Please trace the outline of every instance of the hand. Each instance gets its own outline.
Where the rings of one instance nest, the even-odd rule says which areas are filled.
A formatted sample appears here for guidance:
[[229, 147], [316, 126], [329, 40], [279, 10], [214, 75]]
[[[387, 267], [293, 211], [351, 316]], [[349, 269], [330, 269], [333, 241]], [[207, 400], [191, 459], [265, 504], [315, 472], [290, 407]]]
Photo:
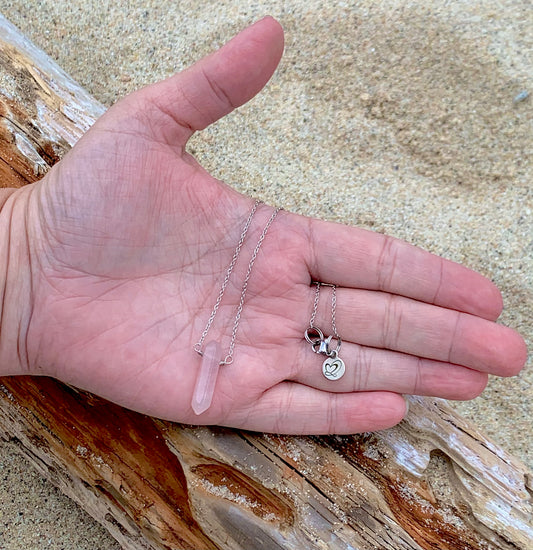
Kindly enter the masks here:
[[[237, 337], [233, 364], [221, 367], [212, 406], [198, 417], [189, 406], [201, 358], [193, 351], [208, 318], [253, 201], [210, 176], [184, 148], [190, 137], [260, 92], [277, 66], [283, 50], [283, 30], [268, 17], [238, 35], [222, 49], [178, 75], [134, 93], [110, 109], [42, 181], [13, 194], [7, 202], [14, 234], [25, 234], [33, 302], [22, 340], [27, 373], [49, 375], [141, 412], [185, 423], [217, 424], [255, 430], [291, 433], [349, 433], [381, 429], [398, 423], [406, 412], [403, 394], [430, 395], [453, 399], [471, 399], [483, 390], [489, 373], [504, 376], [516, 374], [525, 362], [526, 349], [518, 333], [493, 323], [502, 310], [501, 296], [494, 285], [476, 273], [400, 241], [366, 231], [280, 212], [270, 229], [254, 265]], [[320, 368], [324, 357], [314, 354], [303, 336], [312, 312], [315, 290], [312, 280], [338, 285], [336, 323], [343, 342], [341, 355], [346, 364], [346, 376], [335, 382], [325, 379]], [[248, 260], [272, 208], [260, 205], [221, 306], [207, 340], [217, 338], [226, 352]], [[327, 332], [331, 324], [330, 288], [324, 286], [315, 323]]]

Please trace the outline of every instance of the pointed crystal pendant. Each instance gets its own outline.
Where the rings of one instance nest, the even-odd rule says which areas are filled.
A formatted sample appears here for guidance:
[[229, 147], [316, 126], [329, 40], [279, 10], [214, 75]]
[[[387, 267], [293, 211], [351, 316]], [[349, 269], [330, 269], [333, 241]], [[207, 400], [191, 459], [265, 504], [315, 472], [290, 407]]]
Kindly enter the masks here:
[[191, 406], [196, 415], [199, 415], [207, 410], [210, 406], [212, 401], [220, 364], [222, 351], [219, 343], [215, 341], [209, 341], [203, 352], [202, 361], [198, 373], [192, 399]]

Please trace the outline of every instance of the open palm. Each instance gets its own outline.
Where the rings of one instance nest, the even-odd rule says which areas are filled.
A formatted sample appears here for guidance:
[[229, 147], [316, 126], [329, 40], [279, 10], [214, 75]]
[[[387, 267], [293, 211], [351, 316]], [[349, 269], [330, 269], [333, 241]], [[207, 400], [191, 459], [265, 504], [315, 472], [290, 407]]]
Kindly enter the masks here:
[[[253, 267], [237, 336], [233, 364], [221, 367], [211, 408], [197, 417], [191, 409], [191, 398], [201, 359], [193, 348], [203, 332], [253, 202], [209, 175], [184, 148], [189, 137], [253, 97], [270, 78], [283, 52], [283, 34], [278, 24], [269, 17], [244, 31], [219, 51], [176, 76], [132, 94], [108, 111], [53, 170], [30, 191], [28, 202], [28, 232], [31, 249], [34, 307], [28, 335], [28, 356], [37, 373], [50, 375], [136, 410], [164, 418], [190, 423], [219, 424], [257, 430], [296, 433], [344, 433], [380, 429], [398, 423], [406, 412], [402, 394], [415, 393], [465, 400], [482, 392], [488, 374], [515, 375], [525, 361], [524, 343], [515, 332], [492, 322], [502, 310], [499, 291], [482, 276], [402, 242], [365, 231], [280, 212], [269, 231]], [[336, 319], [347, 373], [340, 381], [329, 381], [321, 374], [322, 359], [303, 338], [313, 307], [316, 280], [338, 285]], [[207, 340], [217, 339], [226, 355], [249, 258], [273, 209], [260, 204]], [[331, 334], [331, 287], [323, 287], [315, 324]]]

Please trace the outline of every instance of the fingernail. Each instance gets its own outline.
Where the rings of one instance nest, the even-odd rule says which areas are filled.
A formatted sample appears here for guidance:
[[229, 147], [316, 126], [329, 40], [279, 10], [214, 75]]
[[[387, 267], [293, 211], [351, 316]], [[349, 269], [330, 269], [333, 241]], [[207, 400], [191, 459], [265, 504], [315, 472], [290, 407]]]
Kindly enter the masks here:
[[405, 406], [405, 410], [404, 417], [407, 416], [407, 415], [409, 411], [409, 400], [405, 397], [404, 396]]

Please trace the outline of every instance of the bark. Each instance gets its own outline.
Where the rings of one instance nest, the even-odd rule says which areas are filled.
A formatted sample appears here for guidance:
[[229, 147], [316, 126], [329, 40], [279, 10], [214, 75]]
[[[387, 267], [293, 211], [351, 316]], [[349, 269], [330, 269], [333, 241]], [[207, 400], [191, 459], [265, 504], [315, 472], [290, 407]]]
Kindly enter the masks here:
[[[531, 475], [521, 463], [491, 442], [441, 400], [412, 397], [409, 416], [396, 428], [378, 433], [351, 436], [293, 437], [251, 433], [229, 429], [183, 426], [137, 414], [48, 378], [17, 377], [0, 379], [0, 437], [14, 441], [19, 449], [41, 471], [109, 530], [125, 549], [349, 549], [527, 550], [533, 541]], [[72, 147], [104, 109], [0, 15], [0, 186], [13, 187], [35, 182]]]

